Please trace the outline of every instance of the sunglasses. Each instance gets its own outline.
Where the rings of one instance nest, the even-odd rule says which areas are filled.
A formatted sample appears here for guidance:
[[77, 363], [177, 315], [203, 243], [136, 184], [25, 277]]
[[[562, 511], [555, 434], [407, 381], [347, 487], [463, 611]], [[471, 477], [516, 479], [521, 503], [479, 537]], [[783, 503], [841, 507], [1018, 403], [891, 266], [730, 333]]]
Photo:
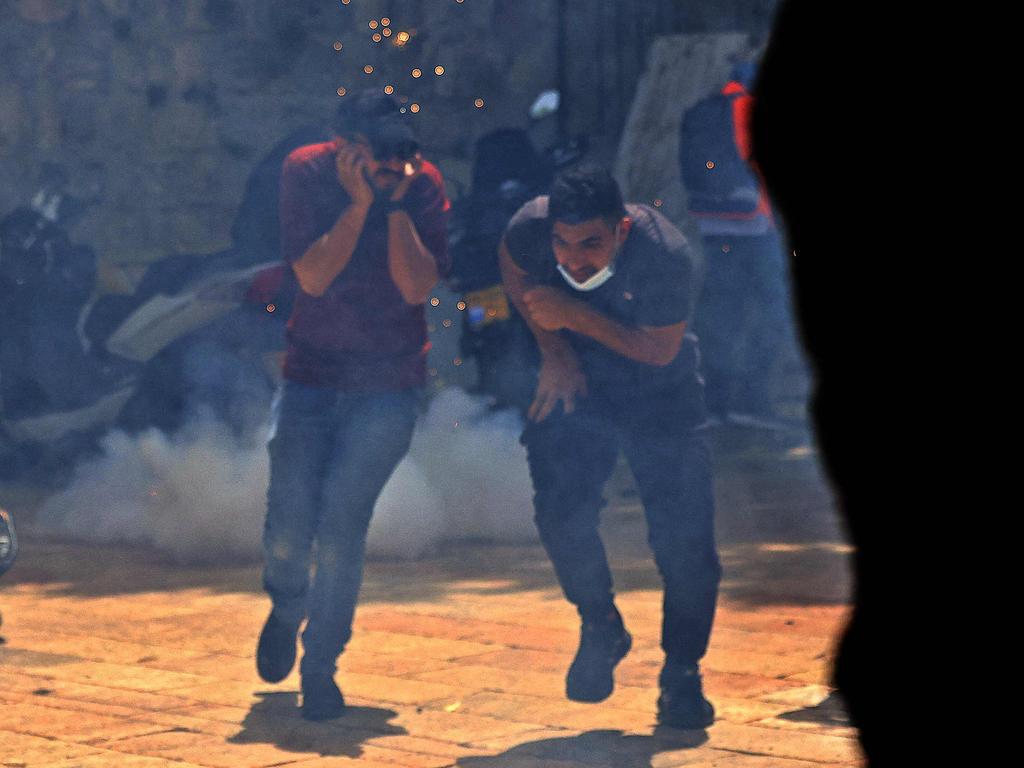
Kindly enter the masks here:
[[382, 161], [396, 159], [406, 163], [416, 157], [420, 150], [419, 143], [413, 140], [390, 141], [386, 139], [367, 139], [360, 134], [342, 134], [342, 138], [351, 143], [361, 144], [369, 147], [375, 160]]

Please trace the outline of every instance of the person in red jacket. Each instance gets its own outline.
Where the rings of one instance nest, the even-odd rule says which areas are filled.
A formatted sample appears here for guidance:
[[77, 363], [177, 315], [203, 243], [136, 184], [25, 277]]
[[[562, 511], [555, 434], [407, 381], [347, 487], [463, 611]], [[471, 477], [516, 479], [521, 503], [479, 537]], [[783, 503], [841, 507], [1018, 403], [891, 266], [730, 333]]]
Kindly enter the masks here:
[[[284, 161], [280, 198], [282, 251], [300, 286], [288, 325], [283, 392], [277, 407], [276, 430], [269, 444], [270, 478], [264, 541], [265, 555], [264, 586], [274, 604], [258, 641], [257, 666], [262, 679], [275, 683], [288, 675], [295, 663], [297, 634], [304, 620], [301, 680], [303, 717], [317, 721], [342, 715], [345, 701], [334, 679], [337, 658], [348, 641], [361, 578], [367, 530], [377, 497], [410, 445], [418, 393], [425, 383], [425, 358], [428, 345], [424, 305], [436, 281], [449, 269], [446, 232], [449, 205], [438, 169], [422, 158], [408, 120], [394, 99], [374, 90], [349, 96], [339, 111], [333, 140], [297, 148]], [[315, 577], [309, 576], [315, 541]]]

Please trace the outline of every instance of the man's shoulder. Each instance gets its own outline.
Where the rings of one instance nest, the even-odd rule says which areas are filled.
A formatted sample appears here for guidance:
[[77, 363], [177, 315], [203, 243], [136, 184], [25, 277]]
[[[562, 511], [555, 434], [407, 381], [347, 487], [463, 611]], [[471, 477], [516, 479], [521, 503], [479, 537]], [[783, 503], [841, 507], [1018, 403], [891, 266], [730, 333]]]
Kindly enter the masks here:
[[679, 228], [660, 212], [653, 208], [644, 204], [630, 203], [627, 207], [627, 212], [633, 222], [633, 231], [637, 233], [646, 250], [655, 253], [661, 253], [673, 256], [689, 256], [689, 244], [685, 236]]
[[510, 257], [520, 267], [534, 273], [547, 269], [544, 249], [549, 240], [548, 195], [543, 195], [534, 198], [522, 205], [509, 222], [505, 230], [504, 241]]
[[548, 203], [549, 199], [547, 195], [540, 195], [528, 201], [522, 205], [509, 221], [508, 228], [509, 230], [532, 223], [541, 223], [546, 224], [548, 220]]
[[333, 161], [338, 145], [333, 141], [323, 141], [298, 147], [290, 152], [285, 158], [284, 167], [289, 170], [300, 170], [305, 169], [316, 170]]

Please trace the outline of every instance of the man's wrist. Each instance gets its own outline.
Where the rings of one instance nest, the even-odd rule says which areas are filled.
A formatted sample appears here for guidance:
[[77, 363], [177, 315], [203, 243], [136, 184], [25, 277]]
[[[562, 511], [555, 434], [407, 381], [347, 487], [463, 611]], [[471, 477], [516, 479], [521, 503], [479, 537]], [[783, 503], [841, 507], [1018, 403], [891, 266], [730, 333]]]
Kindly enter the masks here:
[[404, 198], [396, 200], [392, 199], [387, 199], [384, 203], [384, 207], [386, 214], [390, 215], [392, 213], [406, 210]]

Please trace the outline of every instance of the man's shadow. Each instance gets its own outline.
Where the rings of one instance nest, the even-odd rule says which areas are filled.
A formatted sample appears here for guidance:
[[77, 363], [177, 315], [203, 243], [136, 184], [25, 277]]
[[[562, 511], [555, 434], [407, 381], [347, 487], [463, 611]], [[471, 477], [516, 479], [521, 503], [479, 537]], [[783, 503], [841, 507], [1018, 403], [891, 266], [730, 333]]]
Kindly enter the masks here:
[[228, 739], [229, 743], [240, 744], [267, 743], [289, 752], [316, 753], [322, 756], [339, 756], [358, 758], [363, 754], [363, 743], [369, 739], [389, 735], [405, 735], [409, 733], [402, 727], [387, 723], [398, 714], [393, 710], [370, 707], [349, 706], [342, 717], [324, 722], [311, 722], [300, 718], [297, 692], [263, 692], [257, 694], [261, 699], [253, 705], [241, 724], [241, 731]]
[[456, 768], [498, 768], [528, 765], [533, 761], [541, 759], [619, 768], [651, 768], [653, 756], [664, 752], [697, 748], [709, 740], [705, 730], [680, 730], [658, 726], [651, 735], [627, 735], [621, 730], [602, 729], [589, 731], [575, 736], [544, 739], [520, 744], [498, 755], [462, 757], [456, 764]]

